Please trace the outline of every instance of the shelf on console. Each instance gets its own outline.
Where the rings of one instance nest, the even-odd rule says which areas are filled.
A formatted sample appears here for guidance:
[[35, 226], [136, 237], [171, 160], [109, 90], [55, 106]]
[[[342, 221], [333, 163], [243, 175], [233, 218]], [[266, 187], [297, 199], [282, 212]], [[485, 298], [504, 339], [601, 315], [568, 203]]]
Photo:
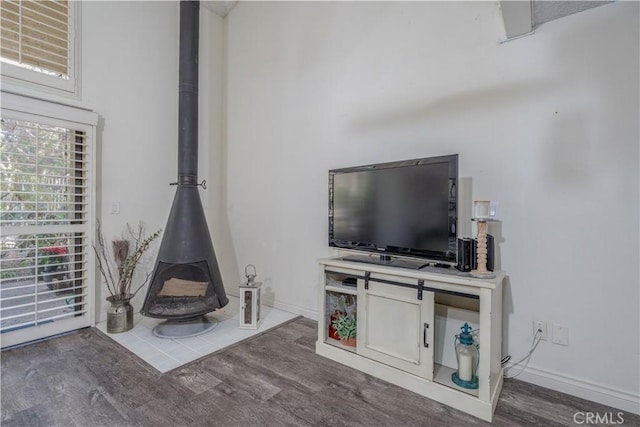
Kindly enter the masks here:
[[340, 340], [333, 339], [333, 338], [328, 337], [325, 339], [325, 343], [339, 348], [345, 350], [355, 353], [356, 351], [356, 347], [347, 346], [343, 344]]
[[434, 363], [434, 371], [433, 382], [450, 387], [459, 391], [478, 397], [478, 389], [468, 389], [461, 387], [456, 384], [451, 380], [451, 376], [456, 370], [446, 366]]
[[330, 291], [340, 293], [352, 295], [357, 295], [357, 288], [355, 287], [346, 286], [342, 285], [326, 285], [325, 288], [326, 291]]

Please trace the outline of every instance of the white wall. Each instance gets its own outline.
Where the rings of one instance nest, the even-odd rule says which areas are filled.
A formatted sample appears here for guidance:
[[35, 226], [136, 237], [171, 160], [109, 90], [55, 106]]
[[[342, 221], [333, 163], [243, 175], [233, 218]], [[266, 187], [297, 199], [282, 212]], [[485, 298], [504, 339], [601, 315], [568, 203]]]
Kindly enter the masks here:
[[[98, 128], [98, 191], [99, 213], [107, 242], [119, 235], [127, 222], [135, 226], [143, 220], [148, 233], [164, 227], [174, 191], [168, 184], [177, 178], [177, 103], [179, 7], [176, 2], [100, 2], [82, 2], [82, 102], [101, 116]], [[104, 319], [107, 306], [104, 299], [108, 294], [103, 286], [98, 293], [98, 315]], [[145, 258], [143, 268], [151, 271], [159, 240]], [[133, 301], [138, 311], [145, 295], [142, 290]], [[110, 214], [112, 203], [120, 203], [120, 215]]]
[[[99, 215], [107, 241], [118, 236], [127, 222], [135, 226], [143, 220], [148, 234], [165, 227], [175, 190], [169, 183], [177, 181], [177, 156], [179, 13], [179, 2], [150, 2], [131, 1], [121, 2], [91, 2], [82, 2], [82, 104], [101, 115], [98, 130], [99, 165], [98, 178]], [[200, 106], [199, 177], [207, 180], [211, 189], [201, 192], [204, 207], [222, 205], [215, 199], [221, 197], [221, 182], [218, 178], [219, 172], [209, 170], [210, 154], [221, 148], [222, 99], [220, 93], [222, 66], [223, 20], [205, 8], [201, 8]], [[152, 272], [159, 243], [159, 238], [145, 257], [138, 279], [144, 279], [143, 271]], [[104, 319], [107, 306], [103, 300], [108, 294], [104, 287], [98, 287], [98, 317]], [[136, 312], [141, 308], [146, 288], [139, 292], [133, 302]], [[111, 214], [111, 203], [120, 203], [120, 215]], [[218, 220], [214, 210], [210, 220]]]
[[569, 346], [541, 342], [523, 378], [611, 404], [637, 408], [639, 384], [638, 307], [639, 298], [638, 247], [639, 72], [638, 3], [617, 2], [545, 24], [534, 35], [499, 45], [504, 33], [497, 2], [317, 2], [240, 2], [227, 18], [227, 210], [237, 265], [255, 264], [277, 305], [314, 317], [316, 309], [317, 258], [327, 256], [327, 170], [331, 168], [452, 153], [460, 153], [460, 176], [472, 179], [473, 197], [499, 201], [503, 222], [489, 229], [498, 238], [500, 265], [506, 272], [504, 353], [519, 357], [530, 347], [533, 319], [569, 327]]

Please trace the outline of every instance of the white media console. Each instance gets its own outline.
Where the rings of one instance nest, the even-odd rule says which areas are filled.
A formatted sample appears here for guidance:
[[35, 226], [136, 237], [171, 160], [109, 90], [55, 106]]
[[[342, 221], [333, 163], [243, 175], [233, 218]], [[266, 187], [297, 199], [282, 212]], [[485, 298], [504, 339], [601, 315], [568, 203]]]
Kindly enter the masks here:
[[[319, 315], [316, 353], [490, 422], [502, 387], [503, 373], [501, 362], [502, 318], [502, 284], [505, 274], [499, 270], [493, 279], [476, 279], [454, 269], [430, 268], [418, 270], [349, 261], [340, 257], [320, 260]], [[452, 382], [451, 375], [456, 369], [454, 340], [465, 321], [477, 331], [475, 342], [479, 343], [478, 388], [474, 390], [462, 388]], [[343, 296], [355, 305], [357, 324], [357, 343], [355, 347], [346, 346], [329, 336], [330, 317], [336, 308], [334, 303]]]

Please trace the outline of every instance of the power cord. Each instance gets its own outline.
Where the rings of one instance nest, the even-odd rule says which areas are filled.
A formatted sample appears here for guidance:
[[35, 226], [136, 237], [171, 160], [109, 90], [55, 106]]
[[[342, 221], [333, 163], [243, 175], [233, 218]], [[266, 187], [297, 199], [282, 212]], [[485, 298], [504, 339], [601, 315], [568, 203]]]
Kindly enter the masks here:
[[[525, 364], [519, 372], [515, 374], [510, 376], [505, 374], [504, 377], [506, 379], [511, 379], [516, 377], [524, 371], [528, 365], [531, 356], [534, 351], [542, 339], [542, 331], [539, 327], [535, 332], [533, 339], [532, 345], [527, 354], [517, 361], [512, 363], [508, 366], [505, 366], [505, 371], [510, 369], [518, 365], [526, 360]], [[503, 365], [508, 362], [511, 358], [511, 356], [507, 356], [501, 360]]]

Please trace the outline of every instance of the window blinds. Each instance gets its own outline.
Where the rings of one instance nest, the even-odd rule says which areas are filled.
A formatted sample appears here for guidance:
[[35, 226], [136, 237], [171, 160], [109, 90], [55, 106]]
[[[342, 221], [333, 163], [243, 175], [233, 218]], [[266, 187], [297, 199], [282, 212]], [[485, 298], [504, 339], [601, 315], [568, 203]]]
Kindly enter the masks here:
[[0, 55], [4, 60], [8, 60], [18, 64], [64, 78], [68, 78], [70, 73], [70, 30], [69, 7], [68, 2], [59, 0], [49, 1], [2, 0], [0, 4], [1, 27], [0, 36]]
[[0, 174], [0, 327], [0, 333], [86, 315], [87, 311], [88, 238], [90, 222], [88, 218], [88, 197], [87, 143], [86, 133], [63, 127], [46, 125], [23, 120], [1, 118], [0, 157], [2, 167]]

